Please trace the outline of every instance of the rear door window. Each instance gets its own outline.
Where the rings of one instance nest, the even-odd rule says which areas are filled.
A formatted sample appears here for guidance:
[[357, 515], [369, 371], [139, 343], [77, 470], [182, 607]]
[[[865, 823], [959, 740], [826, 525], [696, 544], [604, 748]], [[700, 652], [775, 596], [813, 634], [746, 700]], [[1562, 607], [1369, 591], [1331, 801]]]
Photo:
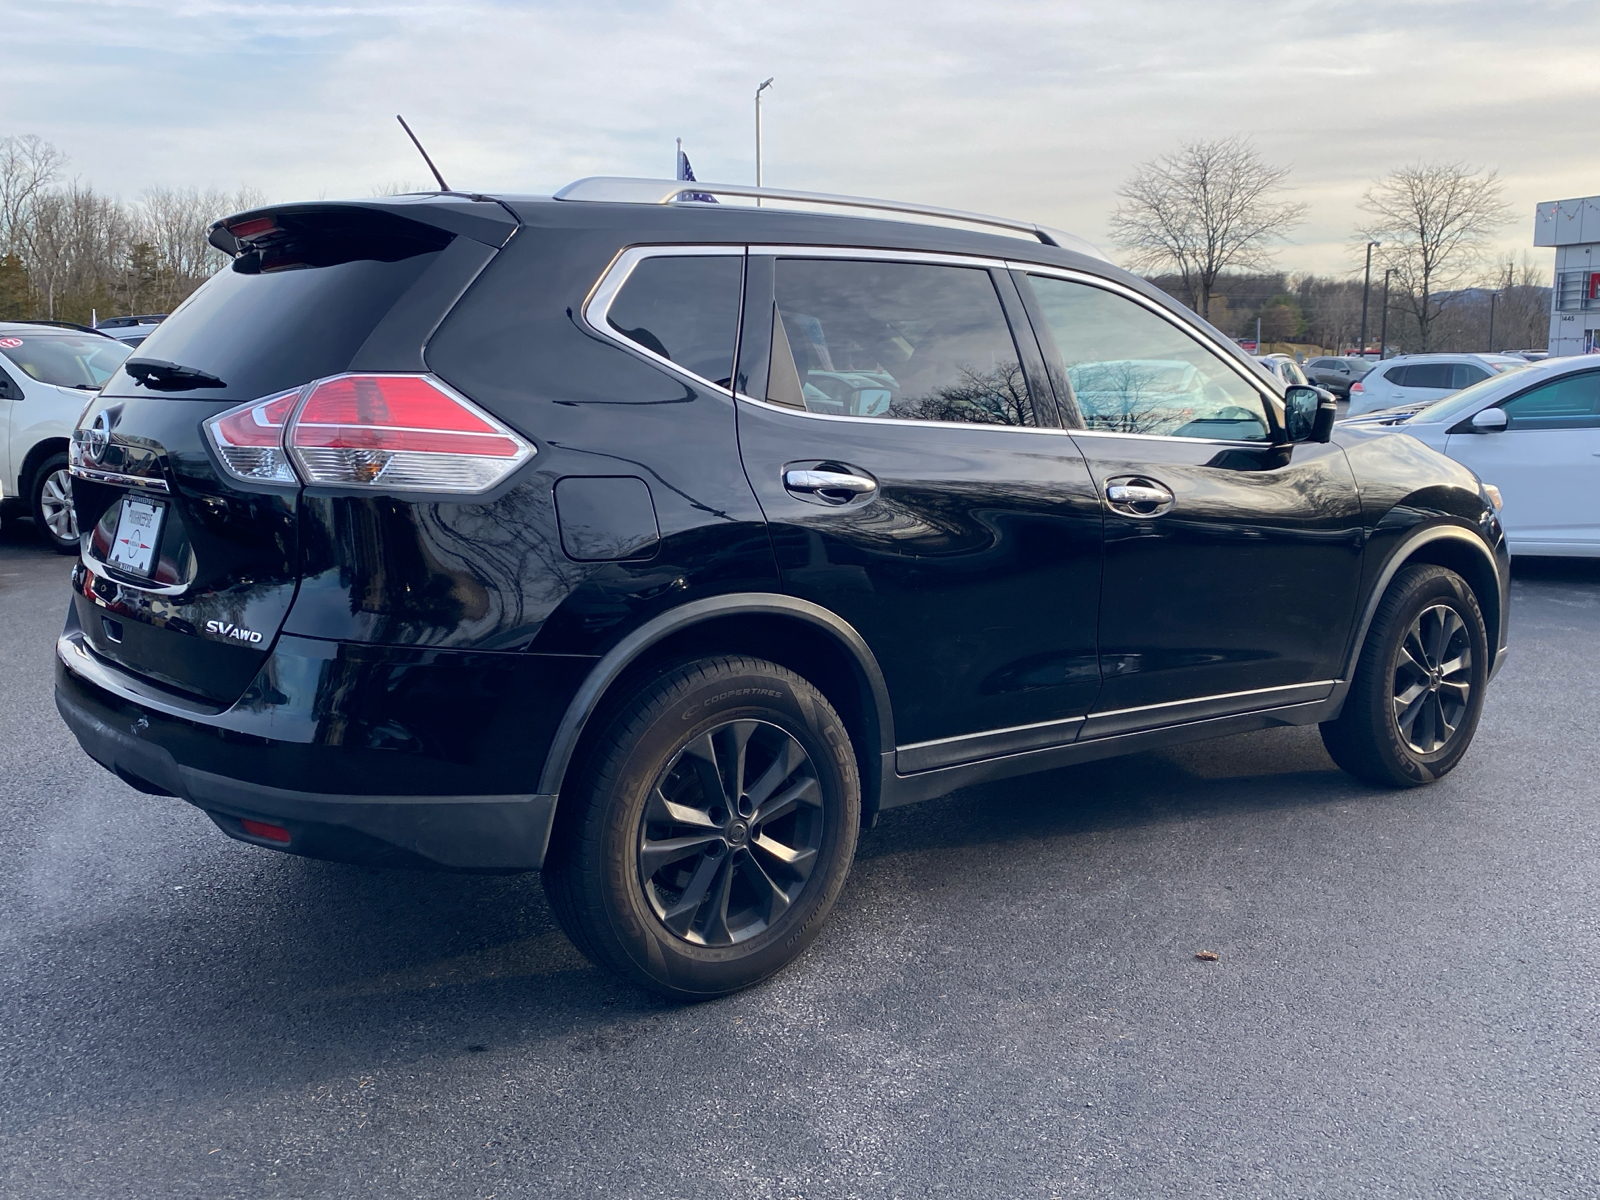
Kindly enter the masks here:
[[1453, 388], [1459, 389], [1469, 386], [1490, 377], [1490, 372], [1478, 366], [1468, 363], [1455, 363]]
[[1420, 363], [1407, 366], [1402, 387], [1448, 390], [1455, 386], [1453, 382], [1455, 368], [1459, 364], [1447, 363]]
[[1038, 424], [1008, 322], [989, 272], [980, 268], [911, 263], [789, 258], [775, 262], [775, 310], [772, 361], [767, 392], [768, 401], [829, 415], [1021, 426]]
[[1053, 277], [1027, 276], [1084, 424], [1091, 430], [1228, 440], [1262, 441], [1271, 435], [1262, 395], [1215, 353], [1164, 318], [1133, 301], [1103, 288]]
[[738, 255], [658, 255], [642, 259], [631, 271], [607, 310], [606, 321], [618, 335], [700, 378], [724, 387], [729, 386], [737, 332], [743, 259]]

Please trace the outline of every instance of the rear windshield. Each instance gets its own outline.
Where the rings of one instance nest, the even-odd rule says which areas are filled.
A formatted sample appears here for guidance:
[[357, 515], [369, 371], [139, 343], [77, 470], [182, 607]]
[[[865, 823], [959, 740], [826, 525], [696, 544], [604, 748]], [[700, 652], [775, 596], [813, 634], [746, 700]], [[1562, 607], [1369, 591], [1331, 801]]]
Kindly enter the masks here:
[[43, 383], [97, 392], [130, 354], [128, 347], [110, 338], [96, 335], [53, 331], [35, 333], [31, 332], [0, 334], [0, 354], [31, 378]]
[[[154, 361], [174, 364], [213, 376], [226, 386], [156, 392], [177, 399], [253, 399], [344, 371], [378, 323], [437, 258], [442, 243], [412, 242], [381, 258], [340, 256], [341, 240], [327, 236], [316, 241], [317, 253], [274, 259], [248, 253], [218, 272], [161, 324], [153, 328], [134, 354], [135, 362]], [[150, 395], [148, 391], [124, 371], [106, 388], [107, 395]], [[384, 252], [346, 241], [341, 244], [355, 255]]]

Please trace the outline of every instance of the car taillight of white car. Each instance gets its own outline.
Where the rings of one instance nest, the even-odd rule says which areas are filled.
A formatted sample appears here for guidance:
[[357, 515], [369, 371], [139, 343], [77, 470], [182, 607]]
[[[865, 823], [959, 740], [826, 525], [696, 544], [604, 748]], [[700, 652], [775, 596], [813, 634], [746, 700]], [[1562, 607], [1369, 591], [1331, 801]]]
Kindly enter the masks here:
[[236, 407], [205, 422], [206, 432], [226, 473], [244, 482], [347, 486], [393, 491], [477, 494], [491, 489], [537, 452], [529, 442], [435, 378], [418, 374], [346, 374], [325, 379]]

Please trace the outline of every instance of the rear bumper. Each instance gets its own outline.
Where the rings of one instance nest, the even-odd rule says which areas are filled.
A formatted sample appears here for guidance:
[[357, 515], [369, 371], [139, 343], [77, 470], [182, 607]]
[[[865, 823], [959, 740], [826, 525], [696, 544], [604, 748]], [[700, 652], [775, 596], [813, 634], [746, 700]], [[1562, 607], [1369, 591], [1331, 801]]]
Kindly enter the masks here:
[[[266, 847], [325, 859], [465, 871], [523, 871], [541, 867], [555, 810], [555, 798], [517, 787], [536, 786], [550, 736], [592, 660], [577, 657], [425, 651], [282, 638], [256, 680], [237, 704], [218, 712], [165, 692], [97, 657], [70, 625], [57, 644], [57, 707], [88, 755], [139, 789], [173, 795], [204, 809], [228, 835]], [[264, 821], [289, 831], [289, 843], [250, 836], [240, 819]]]

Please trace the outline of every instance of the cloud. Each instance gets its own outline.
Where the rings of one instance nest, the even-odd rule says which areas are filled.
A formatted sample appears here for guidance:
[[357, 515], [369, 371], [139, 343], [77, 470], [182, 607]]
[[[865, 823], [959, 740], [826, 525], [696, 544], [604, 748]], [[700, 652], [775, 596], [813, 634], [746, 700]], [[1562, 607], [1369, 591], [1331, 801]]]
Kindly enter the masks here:
[[804, 6], [709, 0], [598, 0], [592, 3], [254, 3], [48, 0], [11, 15], [0, 53], [12, 102], [4, 132], [38, 132], [66, 150], [82, 177], [130, 197], [152, 184], [256, 185], [275, 198], [366, 194], [386, 183], [427, 177], [392, 116], [403, 111], [455, 186], [538, 193], [585, 174], [669, 174], [675, 137], [683, 136], [702, 179], [753, 178], [752, 91], [760, 78], [777, 77], [766, 101], [766, 180], [776, 185], [897, 197], [1028, 217], [1103, 240], [1115, 189], [1137, 164], [1186, 139], [1247, 132], [1269, 160], [1287, 164], [1310, 218], [1279, 257], [1290, 269], [1349, 270], [1357, 200], [1371, 178], [1412, 159], [1460, 159], [1500, 168], [1519, 217], [1503, 239], [1508, 250], [1527, 246], [1535, 201], [1600, 191], [1577, 139], [1565, 131], [1600, 98], [1600, 77], [1586, 60], [1600, 30], [1600, 5], [1552, 3], [1269, 3], [1250, 0], [1121, 0], [1109, 3], [813, 0]]

